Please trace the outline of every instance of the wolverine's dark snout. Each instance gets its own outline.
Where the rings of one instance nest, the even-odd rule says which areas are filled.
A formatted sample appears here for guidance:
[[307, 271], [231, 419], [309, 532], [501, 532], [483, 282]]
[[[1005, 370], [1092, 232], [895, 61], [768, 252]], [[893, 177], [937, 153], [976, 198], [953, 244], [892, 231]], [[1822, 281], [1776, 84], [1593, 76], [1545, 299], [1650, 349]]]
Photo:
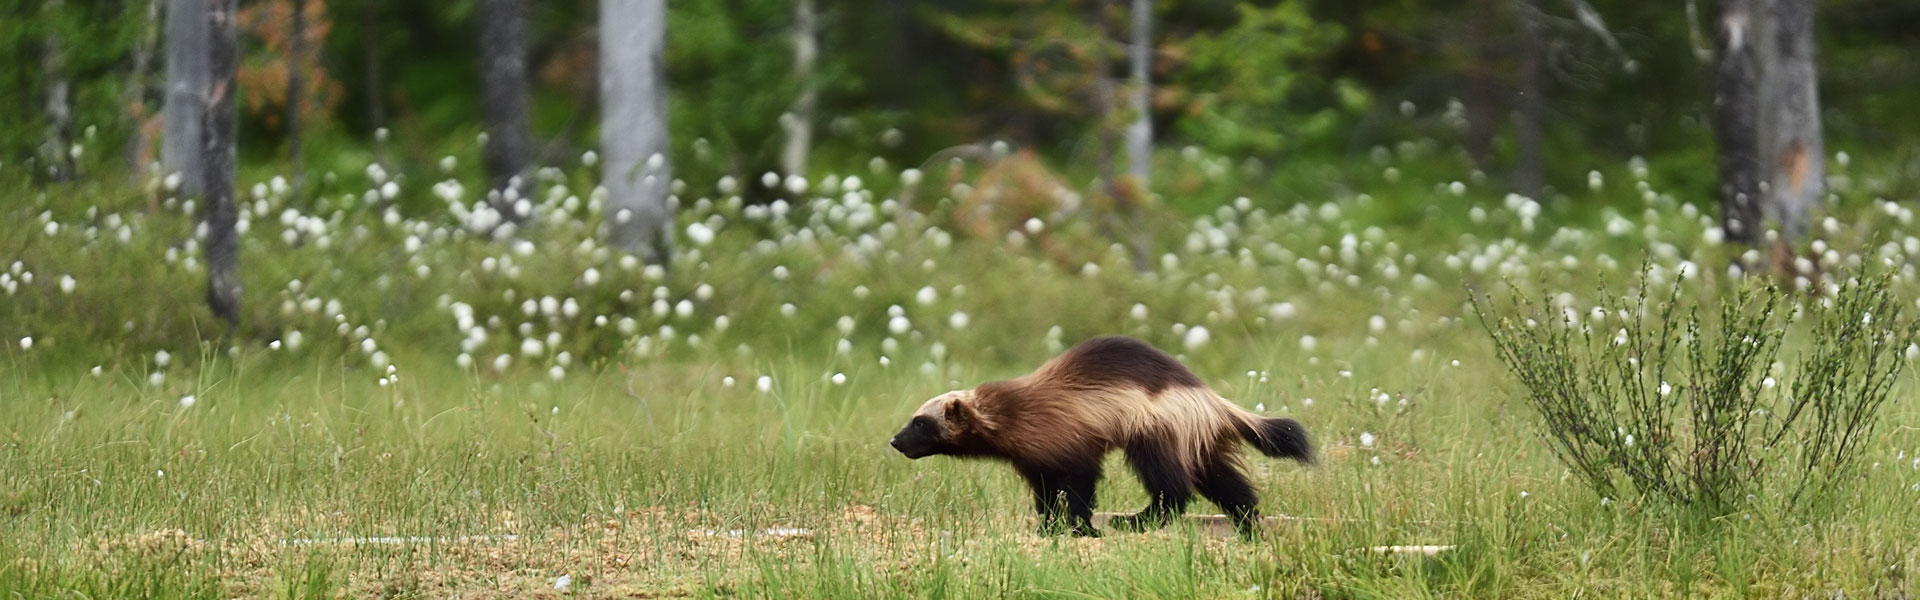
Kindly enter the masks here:
[[934, 436], [930, 435], [928, 429], [924, 422], [918, 421], [911, 423], [893, 436], [889, 443], [893, 448], [910, 459], [918, 459], [935, 453], [938, 443]]

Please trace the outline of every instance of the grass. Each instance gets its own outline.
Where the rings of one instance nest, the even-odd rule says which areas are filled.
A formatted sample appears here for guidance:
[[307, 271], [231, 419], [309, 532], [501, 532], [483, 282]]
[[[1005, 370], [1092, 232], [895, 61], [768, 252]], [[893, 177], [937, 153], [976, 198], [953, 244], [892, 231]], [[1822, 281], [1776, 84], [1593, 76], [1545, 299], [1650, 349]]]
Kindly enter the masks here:
[[[1806, 517], [1768, 506], [1717, 519], [1597, 497], [1555, 460], [1472, 316], [1461, 285], [1537, 280], [1583, 309], [1601, 280], [1626, 285], [1642, 248], [1670, 273], [1679, 260], [1721, 266], [1733, 250], [1701, 240], [1703, 216], [1644, 182], [1610, 184], [1638, 207], [1595, 224], [1556, 230], [1550, 215], [1528, 228], [1515, 207], [1489, 203], [1487, 217], [1370, 230], [1368, 199], [1160, 220], [1157, 269], [1140, 276], [1081, 219], [1053, 218], [1022, 243], [949, 234], [941, 202], [862, 219], [898, 189], [896, 173], [867, 174], [866, 192], [798, 204], [786, 218], [753, 218], [710, 184], [690, 183], [681, 228], [698, 221], [718, 231], [708, 245], [692, 243], [671, 271], [650, 276], [591, 243], [594, 218], [581, 174], [555, 172], [527, 247], [465, 235], [419, 181], [404, 185], [401, 214], [352, 201], [261, 197], [244, 250], [249, 324], [227, 340], [198, 303], [203, 277], [178, 203], [89, 187], [92, 208], [57, 192], [0, 210], [0, 272], [37, 274], [0, 300], [0, 399], [0, 597], [1050, 597], [1387, 598], [1448, 597], [1911, 597], [1917, 593], [1920, 417], [1911, 380], [1898, 385], [1860, 472], [1833, 506]], [[1324, 456], [1317, 467], [1250, 459], [1265, 512], [1306, 518], [1257, 543], [1215, 538], [1190, 528], [1090, 540], [1035, 537], [1028, 495], [1010, 469], [992, 463], [900, 458], [884, 442], [922, 400], [949, 389], [1022, 373], [1077, 339], [1109, 332], [1137, 335], [1176, 352], [1229, 399], [1304, 421]], [[1901, 243], [1914, 231], [1892, 205], [1844, 200], [1831, 239], [1838, 261], [1855, 252], [1908, 265], [1919, 252], [1857, 247], [1868, 231]], [[1146, 500], [1116, 456], [1099, 499], [1103, 510], [1132, 511]], [[1372, 555], [1359, 549], [1386, 544], [1455, 544], [1433, 560]], [[1729, 289], [1722, 266], [1682, 285], [1703, 298]], [[1085, 250], [1097, 269], [1057, 261], [1039, 249], [1048, 241]], [[707, 532], [805, 527], [812, 536], [735, 538]], [[484, 341], [456, 327], [455, 303], [470, 306]], [[323, 543], [375, 536], [449, 538], [419, 543]], [[1906, 273], [1895, 284], [1907, 302], [1920, 288]]]

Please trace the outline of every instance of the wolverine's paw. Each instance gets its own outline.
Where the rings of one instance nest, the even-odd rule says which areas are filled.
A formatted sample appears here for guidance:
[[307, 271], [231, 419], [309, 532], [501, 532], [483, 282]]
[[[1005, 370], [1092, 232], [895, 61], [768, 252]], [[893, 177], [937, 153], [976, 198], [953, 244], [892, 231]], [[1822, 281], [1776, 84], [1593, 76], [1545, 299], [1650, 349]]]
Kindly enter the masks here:
[[1091, 521], [1081, 521], [1069, 524], [1060, 522], [1044, 523], [1037, 528], [1037, 534], [1043, 537], [1070, 535], [1075, 537], [1096, 538], [1102, 537], [1100, 531], [1091, 525]]
[[1266, 532], [1260, 525], [1258, 520], [1252, 521], [1240, 521], [1235, 523], [1235, 527], [1240, 538], [1244, 541], [1255, 542], [1264, 540]]
[[1138, 514], [1113, 516], [1108, 522], [1108, 526], [1117, 530], [1132, 532], [1142, 532], [1160, 529], [1171, 523], [1174, 517], [1168, 515], [1156, 515], [1143, 512]]

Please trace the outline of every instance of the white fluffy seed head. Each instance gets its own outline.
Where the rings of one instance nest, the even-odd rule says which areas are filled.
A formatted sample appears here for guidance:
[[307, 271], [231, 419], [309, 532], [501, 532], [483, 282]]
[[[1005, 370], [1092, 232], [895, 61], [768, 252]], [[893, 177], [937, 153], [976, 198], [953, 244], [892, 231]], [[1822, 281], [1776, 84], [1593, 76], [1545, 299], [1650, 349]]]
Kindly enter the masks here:
[[1193, 326], [1186, 331], [1183, 337], [1183, 346], [1189, 351], [1195, 351], [1207, 345], [1211, 339], [1210, 332], [1205, 326]]

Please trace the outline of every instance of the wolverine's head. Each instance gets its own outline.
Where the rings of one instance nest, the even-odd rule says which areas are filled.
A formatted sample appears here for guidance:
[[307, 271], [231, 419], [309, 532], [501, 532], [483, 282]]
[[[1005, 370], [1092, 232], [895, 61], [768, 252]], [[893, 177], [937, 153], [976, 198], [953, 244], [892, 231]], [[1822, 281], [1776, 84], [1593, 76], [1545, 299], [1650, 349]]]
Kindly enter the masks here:
[[928, 401], [913, 415], [908, 424], [893, 436], [890, 444], [908, 458], [914, 459], [937, 454], [969, 454], [978, 424], [978, 417], [973, 406], [974, 392], [969, 390], [947, 392]]

